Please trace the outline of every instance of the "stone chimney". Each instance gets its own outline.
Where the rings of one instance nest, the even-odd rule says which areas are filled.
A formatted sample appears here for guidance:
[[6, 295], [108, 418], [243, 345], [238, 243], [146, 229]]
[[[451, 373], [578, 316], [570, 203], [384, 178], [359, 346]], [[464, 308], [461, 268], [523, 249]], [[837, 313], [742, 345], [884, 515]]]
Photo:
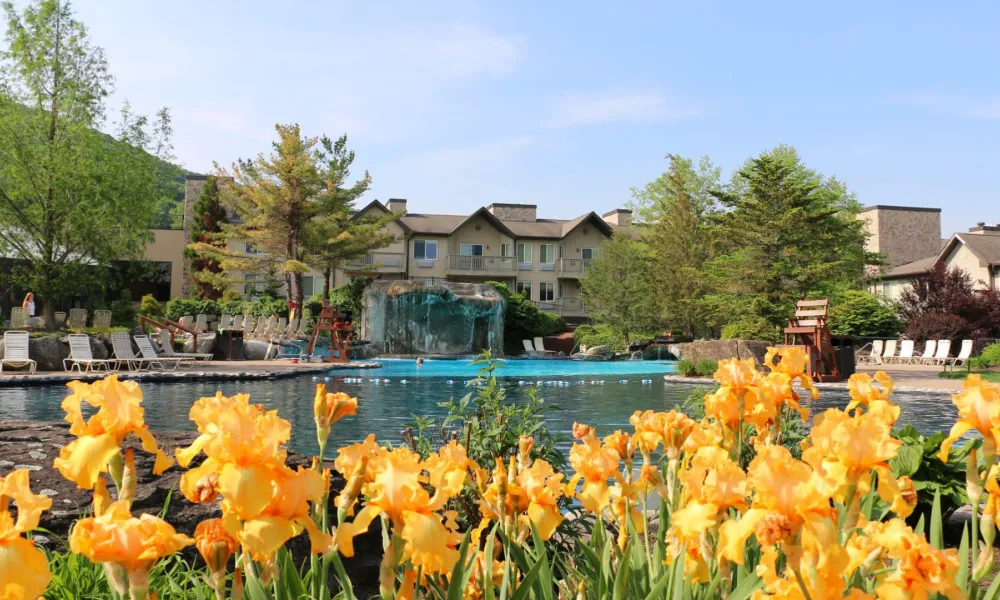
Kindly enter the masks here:
[[389, 211], [393, 213], [401, 212], [402, 213], [407, 213], [407, 200], [398, 198], [390, 198], [387, 203], [386, 206]]
[[940, 218], [941, 208], [932, 208], [876, 205], [865, 208], [857, 217], [864, 222], [869, 235], [866, 245], [866, 251], [879, 253], [885, 257], [886, 266], [890, 268], [914, 261], [938, 255], [941, 247], [941, 223]]
[[532, 222], [536, 221], [536, 205], [524, 204], [494, 203], [487, 207], [487, 211], [499, 219], [509, 221]]
[[630, 226], [632, 223], [632, 211], [625, 209], [617, 208], [619, 209], [614, 209], [602, 215], [604, 221], [613, 226]]

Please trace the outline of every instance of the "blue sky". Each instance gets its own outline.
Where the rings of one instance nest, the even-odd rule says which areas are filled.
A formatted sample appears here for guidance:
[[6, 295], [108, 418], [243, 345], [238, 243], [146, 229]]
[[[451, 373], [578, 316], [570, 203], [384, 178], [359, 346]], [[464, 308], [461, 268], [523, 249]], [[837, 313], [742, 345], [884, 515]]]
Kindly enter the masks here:
[[865, 204], [908, 204], [943, 208], [944, 233], [965, 229], [977, 221], [1000, 222], [1000, 77], [996, 77], [1000, 47], [1000, 3], [764, 2], [421, 2], [152, 2], [81, 0], [74, 6], [98, 45], [105, 47], [117, 84], [113, 108], [126, 98], [143, 112], [169, 106], [175, 119], [175, 153], [185, 168], [201, 172], [268, 149], [275, 122], [297, 122], [310, 134], [348, 135], [360, 169], [369, 169], [375, 182], [369, 198], [405, 197], [413, 212], [466, 212], [493, 201], [537, 203], [540, 217], [572, 217], [590, 209], [605, 211], [628, 202], [630, 187], [643, 185], [664, 169], [666, 153], [710, 157], [727, 173], [752, 155], [782, 142], [796, 146], [809, 166], [843, 179]]

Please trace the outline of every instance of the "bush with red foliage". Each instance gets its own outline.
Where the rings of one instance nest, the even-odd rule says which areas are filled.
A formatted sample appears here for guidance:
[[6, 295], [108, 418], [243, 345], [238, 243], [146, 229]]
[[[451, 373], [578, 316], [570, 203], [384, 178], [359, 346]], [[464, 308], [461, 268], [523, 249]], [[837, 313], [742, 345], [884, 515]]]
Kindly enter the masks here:
[[918, 280], [904, 290], [899, 301], [899, 313], [906, 323], [905, 334], [907, 338], [922, 342], [929, 339], [952, 339], [954, 344], [963, 339], [1000, 337], [1000, 297], [995, 290], [975, 290], [971, 275], [958, 268], [948, 269], [942, 264], [937, 264], [926, 277]]

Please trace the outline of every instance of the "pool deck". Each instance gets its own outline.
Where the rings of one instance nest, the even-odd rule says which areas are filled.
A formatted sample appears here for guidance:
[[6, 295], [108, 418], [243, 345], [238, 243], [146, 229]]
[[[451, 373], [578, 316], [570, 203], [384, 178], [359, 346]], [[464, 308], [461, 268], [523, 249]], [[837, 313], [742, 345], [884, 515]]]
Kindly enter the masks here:
[[[962, 389], [962, 380], [944, 379], [937, 377], [942, 367], [929, 365], [862, 365], [858, 366], [857, 371], [873, 375], [878, 371], [884, 371], [893, 379], [896, 391], [947, 394], [952, 394]], [[715, 383], [711, 378], [695, 378], [670, 375], [664, 375], [664, 382], [675, 383], [705, 385]], [[832, 383], [816, 383], [819, 389], [847, 389], [847, 381]]]
[[[124, 369], [118, 373], [121, 379], [149, 382], [165, 382], [225, 380], [247, 380], [278, 379], [308, 374], [320, 374], [331, 370], [376, 368], [382, 365], [377, 362], [369, 361], [342, 363], [301, 363], [293, 364], [287, 360], [260, 361], [217, 361], [206, 364], [200, 364], [171, 371], [152, 371], [130, 372]], [[9, 375], [5, 373], [0, 376], [0, 387], [15, 386], [52, 385], [75, 380], [84, 381], [93, 381], [105, 377], [108, 373], [71, 373], [55, 371], [40, 371], [30, 375], [25, 371]]]

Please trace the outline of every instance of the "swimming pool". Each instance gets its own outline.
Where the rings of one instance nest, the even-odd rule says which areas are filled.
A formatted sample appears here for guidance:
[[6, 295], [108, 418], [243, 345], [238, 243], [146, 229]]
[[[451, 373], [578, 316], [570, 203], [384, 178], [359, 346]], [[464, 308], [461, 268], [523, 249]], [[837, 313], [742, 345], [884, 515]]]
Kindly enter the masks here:
[[[524, 402], [527, 382], [543, 381], [538, 396], [559, 409], [548, 414], [547, 425], [551, 431], [569, 433], [574, 421], [593, 424], [601, 434], [628, 427], [628, 419], [635, 410], [669, 410], [684, 401], [693, 391], [704, 392], [706, 387], [663, 382], [661, 374], [672, 370], [672, 363], [652, 361], [591, 362], [510, 361], [507, 368], [497, 372], [511, 402]], [[475, 391], [464, 382], [474, 377], [478, 368], [461, 361], [428, 361], [418, 369], [413, 360], [385, 360], [381, 369], [331, 372], [328, 392], [342, 391], [359, 398], [358, 413], [335, 424], [331, 437], [331, 448], [362, 440], [369, 433], [375, 433], [378, 439], [399, 443], [403, 431], [416, 415], [441, 419], [446, 413], [439, 403]], [[247, 392], [253, 401], [275, 410], [292, 424], [291, 448], [307, 454], [317, 452], [312, 411], [315, 382], [308, 376], [268, 381], [219, 382], [142, 383], [147, 422], [152, 429], [195, 430], [187, 415], [193, 401], [221, 390], [226, 395]], [[64, 386], [0, 388], [0, 415], [4, 419], [62, 420], [64, 414], [59, 405], [68, 392]], [[901, 423], [910, 422], [926, 433], [949, 429], [957, 412], [946, 394], [896, 393], [894, 399], [902, 406]], [[824, 390], [821, 399], [812, 406], [813, 413], [847, 404], [848, 397], [845, 391]]]

